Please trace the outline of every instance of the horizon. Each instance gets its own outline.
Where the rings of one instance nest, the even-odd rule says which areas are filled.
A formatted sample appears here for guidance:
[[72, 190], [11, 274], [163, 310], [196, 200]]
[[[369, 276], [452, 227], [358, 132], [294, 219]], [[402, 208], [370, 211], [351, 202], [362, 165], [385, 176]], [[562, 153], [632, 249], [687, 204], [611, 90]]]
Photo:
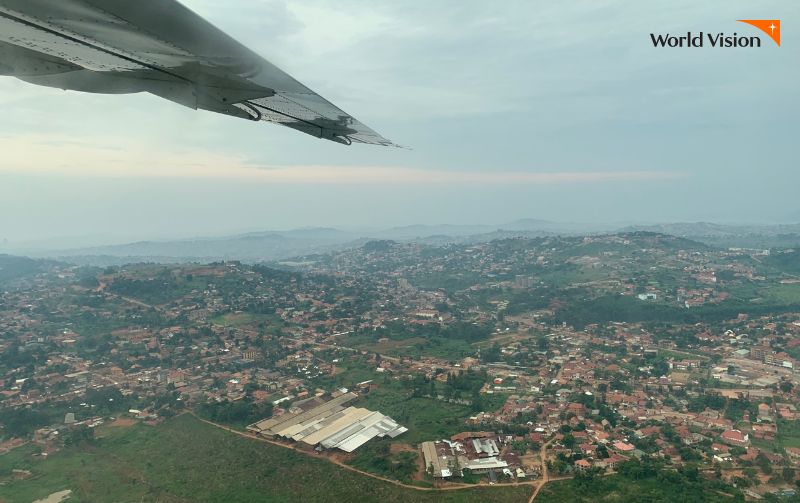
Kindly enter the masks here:
[[[677, 236], [682, 234], [659, 228], [679, 227], [696, 228], [711, 226], [735, 236], [757, 235], [761, 232], [797, 227], [799, 231], [791, 234], [800, 237], [800, 222], [772, 223], [734, 222], [727, 223], [706, 221], [685, 222], [638, 222], [634, 221], [597, 223], [581, 222], [561, 222], [532, 218], [523, 218], [502, 223], [488, 224], [413, 223], [404, 225], [382, 227], [352, 226], [309, 226], [280, 229], [253, 229], [222, 230], [218, 233], [179, 235], [174, 234], [133, 239], [95, 235], [73, 236], [53, 236], [42, 239], [15, 242], [7, 239], [0, 239], [0, 254], [16, 254], [55, 258], [54, 254], [86, 251], [90, 255], [100, 250], [147, 244], [157, 245], [206, 241], [219, 242], [251, 237], [284, 236], [307, 233], [312, 235], [311, 239], [321, 240], [314, 233], [334, 232], [338, 236], [333, 241], [341, 244], [354, 243], [360, 240], [422, 241], [436, 237], [477, 239], [497, 232], [516, 233], [539, 233], [550, 236], [574, 236], [609, 235], [642, 231]], [[685, 237], [698, 237], [703, 234], [689, 232]], [[410, 231], [418, 234], [403, 234]]]

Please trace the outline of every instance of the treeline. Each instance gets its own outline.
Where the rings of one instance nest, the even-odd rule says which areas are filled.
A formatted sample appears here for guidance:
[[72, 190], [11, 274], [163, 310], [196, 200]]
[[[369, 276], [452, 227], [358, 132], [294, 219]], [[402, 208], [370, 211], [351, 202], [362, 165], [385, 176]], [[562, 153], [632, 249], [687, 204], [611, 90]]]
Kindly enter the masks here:
[[555, 290], [547, 287], [540, 287], [513, 294], [509, 299], [509, 303], [505, 313], [511, 316], [515, 315], [541, 309], [548, 308], [559, 293]]
[[417, 455], [416, 451], [408, 452], [399, 452], [392, 455], [390, 441], [387, 439], [375, 439], [357, 450], [355, 457], [347, 463], [362, 470], [409, 483], [417, 470]]
[[7, 437], [26, 437], [32, 434], [36, 430], [52, 423], [52, 416], [45, 411], [39, 408], [29, 408], [25, 407], [13, 408], [8, 408], [0, 409], [0, 422], [3, 426], [3, 434]]
[[286, 283], [293, 280], [298, 281], [302, 279], [302, 274], [295, 272], [272, 268], [264, 265], [257, 264], [252, 266], [252, 270], [262, 276], [266, 280], [274, 281], [280, 283]]
[[543, 498], [554, 503], [565, 502], [591, 502], [604, 499], [619, 501], [658, 503], [676, 502], [689, 503], [744, 502], [744, 497], [737, 489], [717, 479], [707, 479], [700, 472], [695, 464], [689, 463], [675, 469], [651, 458], [646, 457], [640, 461], [634, 459], [623, 463], [618, 466], [616, 475], [602, 476], [599, 470], [589, 470], [576, 474], [572, 480], [547, 485], [542, 493]]
[[776, 268], [784, 272], [792, 274], [800, 274], [800, 251], [795, 250], [783, 252], [773, 253], [769, 256], [762, 259], [763, 263]]
[[403, 340], [418, 337], [424, 337], [429, 339], [438, 337], [469, 342], [475, 342], [487, 339], [491, 334], [491, 327], [483, 325], [477, 325], [465, 322], [458, 322], [445, 326], [436, 323], [423, 325], [409, 325], [400, 321], [391, 321], [386, 323], [384, 327], [373, 331], [363, 332], [370, 335], [376, 340], [385, 337], [394, 340]]
[[180, 295], [178, 279], [169, 271], [165, 270], [153, 278], [145, 279], [136, 279], [121, 277], [116, 278], [109, 287], [110, 291], [119, 295], [139, 299], [151, 303], [162, 304], [175, 300], [175, 297]]
[[44, 261], [35, 260], [30, 258], [13, 256], [0, 254], [0, 283], [36, 274], [45, 270], [48, 263]]
[[735, 318], [744, 311], [754, 317], [770, 314], [779, 314], [796, 310], [797, 306], [778, 304], [753, 304], [730, 300], [715, 304], [688, 309], [672, 306], [642, 302], [630, 296], [611, 295], [589, 300], [575, 301], [556, 312], [555, 321], [559, 323], [564, 322], [580, 330], [591, 323], [628, 322], [694, 324], [719, 322]]
[[198, 414], [211, 421], [239, 426], [245, 426], [271, 416], [273, 411], [273, 405], [269, 402], [254, 403], [249, 397], [238, 401], [210, 402], [200, 405], [197, 410]]

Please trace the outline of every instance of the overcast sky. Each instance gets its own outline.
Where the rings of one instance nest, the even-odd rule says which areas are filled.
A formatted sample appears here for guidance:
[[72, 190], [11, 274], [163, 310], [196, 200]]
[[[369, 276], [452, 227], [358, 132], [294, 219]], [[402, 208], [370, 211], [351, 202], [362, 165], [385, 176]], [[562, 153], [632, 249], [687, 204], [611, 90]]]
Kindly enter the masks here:
[[[526, 217], [568, 222], [669, 222], [673, 221], [774, 222], [800, 221], [798, 134], [800, 64], [800, 1], [751, 0], [642, 2], [632, 1], [340, 0], [184, 0], [185, 4], [378, 132], [409, 149], [338, 145], [266, 123], [257, 124], [207, 112], [195, 112], [150, 95], [98, 96], [37, 87], [3, 76], [0, 82], [0, 243], [75, 236], [111, 241], [207, 235], [308, 226], [384, 227], [417, 223], [503, 223]], [[783, 31], [780, 49], [764, 35], [761, 49], [658, 49], [651, 46], [649, 33], [723, 32], [756, 35], [761, 32], [734, 20], [745, 18], [781, 18]]]

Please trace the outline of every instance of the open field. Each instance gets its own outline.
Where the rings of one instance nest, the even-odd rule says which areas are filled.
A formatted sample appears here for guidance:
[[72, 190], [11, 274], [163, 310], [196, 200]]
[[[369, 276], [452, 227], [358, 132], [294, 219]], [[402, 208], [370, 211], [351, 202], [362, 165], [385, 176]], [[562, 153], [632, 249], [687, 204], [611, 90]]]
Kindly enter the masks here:
[[765, 297], [777, 303], [786, 304], [800, 304], [800, 284], [775, 284], [762, 291], [764, 296]]
[[531, 493], [531, 486], [474, 489], [442, 492], [412, 490], [399, 487], [344, 470], [328, 462], [264, 443], [244, 438], [203, 423], [190, 415], [182, 415], [156, 427], [140, 425], [119, 429], [112, 435], [87, 448], [65, 450], [45, 460], [33, 457], [35, 446], [24, 446], [0, 457], [0, 473], [7, 474], [13, 469], [28, 469], [34, 474], [26, 480], [15, 480], [4, 477], [6, 483], [0, 487], [0, 501], [11, 503], [28, 503], [66, 489], [74, 491], [68, 502], [125, 502], [158, 501], [163, 503], [242, 502], [310, 502], [353, 501], [390, 503], [395, 502], [525, 502]]
[[782, 453], [784, 448], [789, 447], [800, 448], [800, 421], [789, 421], [779, 420], [777, 434], [774, 440], [767, 440], [752, 438], [752, 444], [757, 447], [769, 452]]
[[663, 474], [638, 480], [618, 475], [595, 477], [592, 481], [576, 479], [552, 482], [545, 485], [535, 500], [541, 503], [621, 503], [636, 502], [659, 503], [731, 503], [745, 500], [739, 495], [731, 495], [713, 488], [709, 481], [688, 481], [677, 475]]

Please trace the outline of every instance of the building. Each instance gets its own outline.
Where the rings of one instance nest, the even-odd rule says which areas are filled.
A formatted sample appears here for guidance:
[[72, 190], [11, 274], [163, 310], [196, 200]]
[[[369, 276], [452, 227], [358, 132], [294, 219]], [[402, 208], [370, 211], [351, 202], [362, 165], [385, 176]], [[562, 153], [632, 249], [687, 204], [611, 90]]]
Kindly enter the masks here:
[[494, 457], [499, 455], [500, 453], [499, 447], [494, 439], [489, 439], [485, 438], [483, 439], [472, 439], [471, 443], [476, 455], [479, 457]]
[[426, 469], [434, 478], [446, 478], [452, 476], [458, 462], [457, 456], [453, 451], [451, 444], [446, 442], [432, 442], [428, 441], [421, 444], [421, 448]]
[[762, 345], [759, 345], [750, 347], [750, 357], [757, 360], [762, 361], [766, 361], [767, 357], [772, 355], [772, 351], [770, 347]]
[[491, 457], [487, 458], [483, 458], [471, 460], [463, 467], [469, 470], [476, 474], [483, 474], [493, 472], [497, 470], [508, 469], [508, 463], [495, 457]]
[[393, 439], [408, 430], [389, 417], [377, 412], [345, 405], [357, 397], [352, 393], [346, 393], [321, 404], [312, 401], [310, 409], [294, 414], [285, 414], [276, 418], [261, 421], [248, 426], [248, 430], [271, 438], [278, 437], [300, 443], [301, 447], [312, 449], [337, 449], [347, 452], [352, 452], [373, 438], [387, 436]]
[[750, 443], [749, 439], [749, 435], [738, 430], [728, 430], [722, 433], [721, 438], [723, 442], [729, 445], [742, 446], [746, 446]]
[[534, 277], [525, 275], [516, 275], [514, 283], [514, 287], [520, 289], [526, 289], [531, 288], [535, 285], [535, 281]]

